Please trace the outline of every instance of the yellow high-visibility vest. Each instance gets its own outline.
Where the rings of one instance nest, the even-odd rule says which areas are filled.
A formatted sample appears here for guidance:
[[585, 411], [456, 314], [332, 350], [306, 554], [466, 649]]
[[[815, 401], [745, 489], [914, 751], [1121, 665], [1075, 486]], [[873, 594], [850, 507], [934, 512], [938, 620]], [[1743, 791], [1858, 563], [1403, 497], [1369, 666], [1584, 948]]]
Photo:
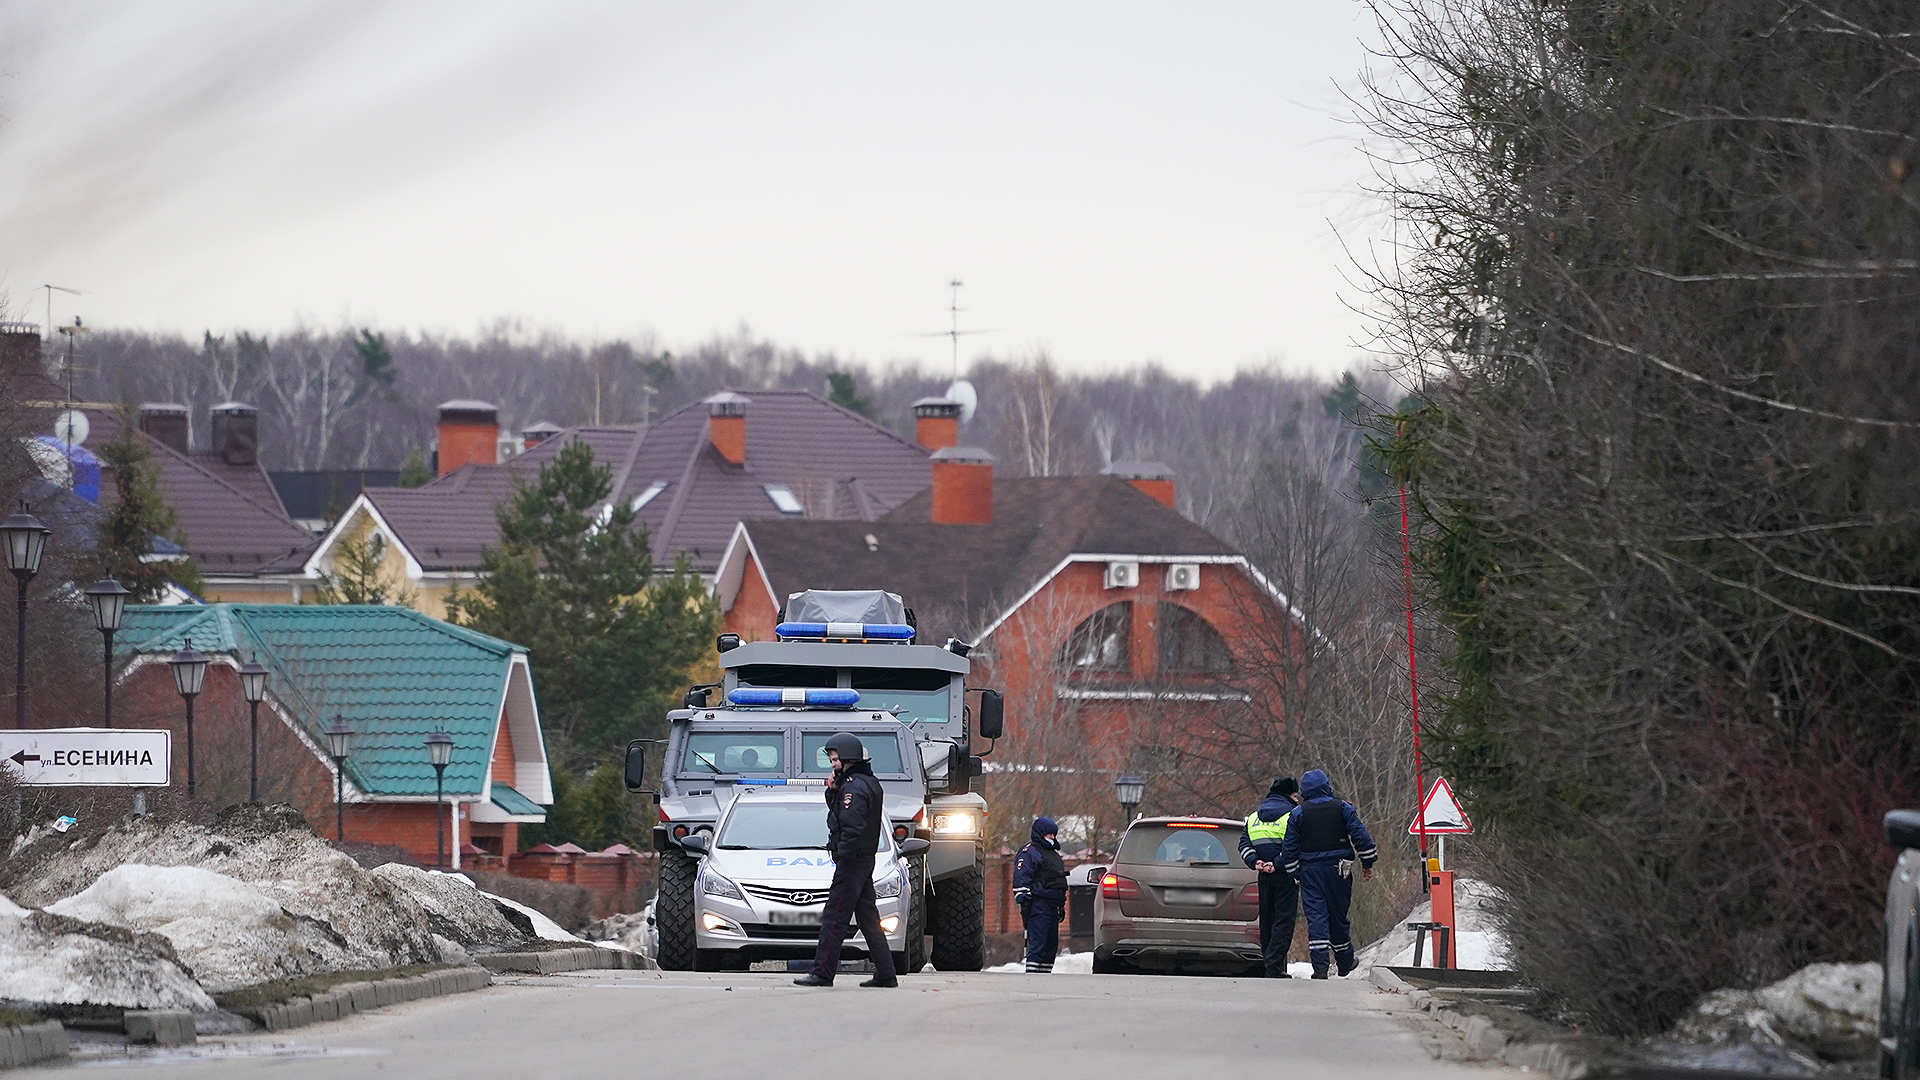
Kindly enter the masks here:
[[1278, 819], [1271, 822], [1261, 820], [1257, 810], [1246, 817], [1246, 831], [1249, 842], [1254, 844], [1283, 842], [1292, 812], [1283, 813]]

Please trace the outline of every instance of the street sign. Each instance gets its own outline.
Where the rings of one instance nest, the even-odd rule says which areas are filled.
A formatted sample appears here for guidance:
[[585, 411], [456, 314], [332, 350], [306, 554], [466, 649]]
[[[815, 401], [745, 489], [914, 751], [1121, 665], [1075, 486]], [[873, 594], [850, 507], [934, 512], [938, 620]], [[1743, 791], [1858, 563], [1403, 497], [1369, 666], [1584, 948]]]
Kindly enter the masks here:
[[170, 781], [170, 730], [105, 728], [0, 730], [0, 764], [7, 768], [17, 784], [39, 786], [167, 786]]
[[1420, 811], [1408, 828], [1409, 835], [1418, 835], [1423, 832], [1428, 835], [1471, 834], [1474, 828], [1445, 778], [1438, 778], [1424, 799]]

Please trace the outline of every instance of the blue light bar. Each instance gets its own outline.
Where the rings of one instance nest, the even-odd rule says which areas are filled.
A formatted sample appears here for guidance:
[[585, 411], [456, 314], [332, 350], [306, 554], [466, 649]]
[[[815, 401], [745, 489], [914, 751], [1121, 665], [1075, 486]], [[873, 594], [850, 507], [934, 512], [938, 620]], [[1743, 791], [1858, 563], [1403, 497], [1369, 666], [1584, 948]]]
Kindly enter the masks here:
[[864, 640], [909, 641], [914, 638], [914, 628], [906, 624], [877, 624], [834, 622], [782, 622], [775, 628], [776, 636], [783, 639]]
[[856, 690], [840, 688], [786, 688], [740, 687], [728, 692], [727, 699], [730, 704], [741, 706], [812, 706], [850, 708], [858, 704], [859, 694]]
[[784, 786], [789, 782], [784, 778], [750, 778], [742, 777], [736, 783], [740, 786]]

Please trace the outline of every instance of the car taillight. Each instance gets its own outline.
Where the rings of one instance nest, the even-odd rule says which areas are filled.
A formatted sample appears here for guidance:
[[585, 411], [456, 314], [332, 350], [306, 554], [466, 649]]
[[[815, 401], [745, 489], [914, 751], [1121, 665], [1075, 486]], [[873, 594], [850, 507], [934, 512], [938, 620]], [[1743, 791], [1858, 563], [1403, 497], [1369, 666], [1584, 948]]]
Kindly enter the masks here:
[[1140, 899], [1142, 894], [1138, 884], [1131, 879], [1113, 874], [1106, 874], [1101, 881], [1101, 895], [1107, 899]]
[[1241, 890], [1237, 899], [1238, 903], [1258, 906], [1259, 900], [1259, 884], [1255, 882], [1247, 885]]

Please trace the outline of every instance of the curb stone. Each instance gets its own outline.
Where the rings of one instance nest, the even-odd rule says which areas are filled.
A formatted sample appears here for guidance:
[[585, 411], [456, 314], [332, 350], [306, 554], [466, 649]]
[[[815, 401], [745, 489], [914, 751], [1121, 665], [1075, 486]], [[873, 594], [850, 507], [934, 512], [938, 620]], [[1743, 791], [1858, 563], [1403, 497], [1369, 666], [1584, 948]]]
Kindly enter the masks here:
[[388, 1005], [481, 989], [491, 984], [491, 974], [482, 967], [470, 966], [409, 977], [343, 984], [313, 997], [296, 997], [280, 1003], [240, 1011], [269, 1031], [278, 1031], [339, 1019]]
[[23, 1066], [68, 1056], [68, 1041], [64, 1027], [57, 1021], [45, 1021], [37, 1024], [0, 1027], [0, 1067]]
[[584, 947], [531, 952], [508, 952], [488, 954], [476, 957], [476, 962], [491, 971], [546, 975], [578, 970], [607, 969], [654, 970], [652, 962], [637, 954], [628, 951], [589, 946]]
[[1466, 1014], [1450, 1007], [1451, 1002], [1414, 987], [1383, 966], [1370, 969], [1369, 979], [1377, 988], [1402, 995], [1415, 1010], [1424, 1011], [1435, 1021], [1459, 1037], [1471, 1059], [1495, 1061], [1547, 1074], [1558, 1080], [1582, 1080], [1603, 1074], [1600, 1064], [1575, 1040], [1524, 1040], [1502, 1030], [1487, 1016]]

